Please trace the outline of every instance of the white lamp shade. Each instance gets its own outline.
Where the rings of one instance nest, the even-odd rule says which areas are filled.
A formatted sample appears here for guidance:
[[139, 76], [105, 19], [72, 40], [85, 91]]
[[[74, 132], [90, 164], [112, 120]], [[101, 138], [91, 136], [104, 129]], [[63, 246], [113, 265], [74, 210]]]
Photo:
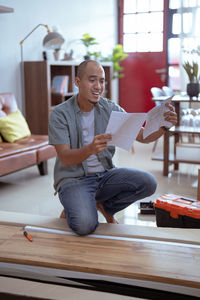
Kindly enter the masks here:
[[48, 49], [53, 49], [60, 48], [61, 46], [64, 42], [65, 41], [61, 34], [60, 34], [57, 32], [49, 32], [45, 37], [43, 41], [43, 46]]

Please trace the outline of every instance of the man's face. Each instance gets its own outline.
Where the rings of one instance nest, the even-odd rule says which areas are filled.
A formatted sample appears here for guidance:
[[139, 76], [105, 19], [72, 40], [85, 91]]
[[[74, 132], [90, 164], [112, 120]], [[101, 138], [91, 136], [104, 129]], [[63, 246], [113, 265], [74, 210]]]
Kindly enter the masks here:
[[89, 62], [86, 67], [85, 70], [84, 74], [80, 78], [76, 78], [76, 85], [78, 86], [79, 90], [79, 96], [84, 102], [88, 101], [89, 103], [96, 104], [98, 101], [104, 90], [105, 82], [105, 74], [103, 69], [101, 66], [94, 62]]

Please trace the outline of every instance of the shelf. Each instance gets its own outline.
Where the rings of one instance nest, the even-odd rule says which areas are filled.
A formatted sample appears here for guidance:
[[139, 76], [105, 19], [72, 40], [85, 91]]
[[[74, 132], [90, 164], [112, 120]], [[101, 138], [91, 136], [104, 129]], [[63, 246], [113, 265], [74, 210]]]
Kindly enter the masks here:
[[[200, 136], [200, 127], [184, 126], [180, 126], [180, 107], [181, 103], [188, 103], [188, 106], [191, 107], [191, 104], [195, 103], [196, 104], [200, 104], [200, 98], [196, 99], [190, 99], [187, 95], [183, 95], [179, 94], [181, 95], [176, 95], [172, 98], [172, 102], [175, 108], [177, 115], [178, 120], [177, 125], [169, 129], [164, 135], [164, 142], [163, 153], [158, 155], [152, 155], [152, 160], [163, 161], [163, 175], [168, 177], [169, 167], [170, 164], [174, 164], [174, 170], [178, 170], [179, 166], [179, 163], [194, 164], [200, 164], [200, 159], [197, 150], [194, 157], [194, 152], [192, 152], [193, 160], [191, 160], [191, 154], [183, 156], [182, 150], [176, 146], [179, 142], [183, 141], [183, 137], [186, 135], [193, 138], [194, 142], [197, 135]], [[164, 101], [163, 97], [155, 97], [152, 99], [154, 102], [159, 101]], [[171, 153], [170, 144], [173, 145], [173, 153]], [[173, 144], [169, 143], [172, 136], [173, 138]]]
[[[159, 154], [152, 155], [151, 159], [157, 161], [163, 161], [164, 159], [163, 153], [157, 153]], [[171, 153], [169, 155], [169, 160], [170, 162], [174, 162], [174, 155], [175, 154]]]
[[[168, 162], [171, 163], [180, 163], [195, 164], [200, 164], [200, 161], [195, 161], [187, 160], [177, 159], [179, 160], [174, 159], [174, 154], [172, 153], [170, 153]], [[162, 161], [164, 160], [163, 155], [163, 153], [158, 154], [154, 155], [153, 155], [151, 159], [155, 161]]]
[[10, 13], [14, 12], [14, 9], [9, 7], [4, 6], [0, 6], [0, 13]]
[[200, 128], [198, 128], [190, 126], [172, 126], [174, 127], [170, 128], [169, 132], [172, 133], [183, 133], [196, 134], [200, 134]]

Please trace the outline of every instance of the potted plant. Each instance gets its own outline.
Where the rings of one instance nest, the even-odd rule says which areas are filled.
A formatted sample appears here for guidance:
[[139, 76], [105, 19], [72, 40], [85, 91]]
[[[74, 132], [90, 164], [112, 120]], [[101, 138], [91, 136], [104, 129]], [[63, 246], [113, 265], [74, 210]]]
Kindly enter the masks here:
[[83, 34], [83, 37], [80, 39], [83, 44], [86, 48], [86, 55], [84, 57], [85, 61], [86, 60], [90, 59], [91, 52], [89, 52], [89, 48], [93, 45], [97, 45], [98, 43], [97, 41], [96, 43], [96, 38], [92, 37], [91, 37], [89, 33]]
[[198, 97], [199, 91], [200, 91], [199, 87], [199, 83], [200, 77], [198, 74], [199, 72], [199, 68], [198, 63], [194, 62], [194, 60], [191, 64], [189, 61], [186, 61], [183, 65], [183, 67], [185, 70], [187, 74], [189, 79], [189, 83], [187, 85], [187, 94], [191, 97]]
[[73, 60], [73, 55], [74, 51], [72, 49], [68, 52], [65, 52], [64, 55], [64, 59], [62, 60]]
[[56, 61], [59, 60], [60, 56], [60, 52], [61, 48], [58, 48], [54, 49], [53, 55], [54, 53], [54, 58]]
[[128, 56], [125, 52], [124, 54], [123, 48], [121, 44], [117, 44], [112, 50], [112, 54], [105, 59], [103, 60], [107, 61], [111, 61], [113, 64], [113, 79], [118, 78], [122, 78], [124, 76], [123, 71], [123, 67], [120, 66], [120, 62], [125, 59]]
[[102, 56], [100, 51], [95, 51], [97, 52], [89, 52], [89, 55], [95, 60], [101, 60], [101, 58]]

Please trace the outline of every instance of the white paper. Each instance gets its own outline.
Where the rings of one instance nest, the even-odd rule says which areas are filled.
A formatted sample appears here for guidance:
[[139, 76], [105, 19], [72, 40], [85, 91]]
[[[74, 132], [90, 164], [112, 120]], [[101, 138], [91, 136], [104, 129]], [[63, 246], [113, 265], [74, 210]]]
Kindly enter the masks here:
[[147, 113], [129, 113], [114, 111], [112, 111], [107, 127], [106, 132], [112, 134], [112, 140], [108, 142], [108, 145], [116, 146], [126, 150], [130, 151], [133, 144], [138, 134], [140, 129], [145, 121], [147, 116]]
[[168, 111], [169, 111], [169, 108], [164, 104], [168, 103], [170, 104], [172, 97], [170, 97], [165, 100], [163, 100], [161, 104], [157, 106], [150, 110], [147, 114], [147, 118], [145, 127], [143, 133], [143, 138], [145, 138], [147, 137], [154, 132], [158, 130], [162, 126], [169, 128], [173, 125], [171, 124], [173, 123], [165, 121], [164, 118], [163, 114]]
[[168, 97], [167, 99], [163, 100], [161, 104], [157, 106], [152, 109], [147, 113], [128, 113], [124, 112], [112, 111], [110, 117], [106, 130], [106, 133], [112, 134], [112, 140], [108, 142], [108, 146], [116, 146], [126, 150], [130, 151], [134, 141], [135, 141], [142, 126], [146, 120], [146, 124], [143, 133], [143, 138], [147, 137], [154, 132], [159, 130], [160, 127], [163, 126], [170, 128], [172, 125], [172, 123], [165, 121], [163, 114], [170, 110], [165, 104], [171, 102], [172, 97]]

